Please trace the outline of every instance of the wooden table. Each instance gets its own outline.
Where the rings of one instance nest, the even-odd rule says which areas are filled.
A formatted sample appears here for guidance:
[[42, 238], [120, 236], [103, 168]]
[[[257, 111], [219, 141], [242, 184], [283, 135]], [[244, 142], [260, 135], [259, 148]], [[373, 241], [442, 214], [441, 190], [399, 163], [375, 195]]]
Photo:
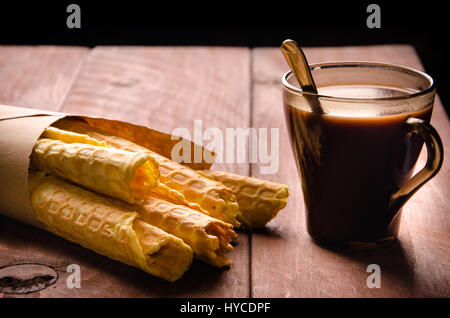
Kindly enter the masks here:
[[[440, 174], [419, 191], [404, 208], [399, 240], [388, 247], [371, 251], [346, 251], [325, 249], [314, 244], [306, 233], [301, 189], [287, 136], [281, 104], [280, 77], [288, 69], [278, 48], [170, 47], [96, 47], [92, 49], [81, 47], [27, 46], [0, 46], [0, 103], [58, 111], [98, 115], [145, 125], [168, 132], [177, 127], [185, 127], [193, 131], [193, 120], [202, 119], [203, 127], [280, 128], [280, 170], [274, 175], [259, 175], [259, 164], [218, 164], [213, 168], [266, 178], [288, 184], [291, 192], [287, 207], [265, 229], [248, 233], [241, 230], [235, 251], [231, 255], [234, 265], [228, 270], [219, 270], [196, 261], [182, 279], [172, 285], [141, 271], [106, 258], [45, 232], [0, 216], [0, 267], [13, 264], [34, 263], [49, 265], [58, 272], [58, 280], [48, 288], [21, 296], [32, 297], [387, 297], [450, 297], [450, 220], [448, 216], [450, 199], [450, 169], [448, 155]], [[304, 48], [311, 63], [334, 60], [366, 60], [401, 64], [423, 69], [413, 47], [400, 45], [386, 46]], [[450, 125], [444, 109], [437, 97], [432, 123], [441, 134], [447, 154], [450, 149]], [[78, 264], [81, 268], [81, 289], [69, 289], [66, 285], [68, 264]], [[369, 264], [378, 264], [381, 269], [381, 288], [367, 288], [366, 281], [369, 275], [366, 271]], [[15, 297], [20, 295], [0, 293], [0, 297]], [[419, 159], [424, 162], [424, 152]]]

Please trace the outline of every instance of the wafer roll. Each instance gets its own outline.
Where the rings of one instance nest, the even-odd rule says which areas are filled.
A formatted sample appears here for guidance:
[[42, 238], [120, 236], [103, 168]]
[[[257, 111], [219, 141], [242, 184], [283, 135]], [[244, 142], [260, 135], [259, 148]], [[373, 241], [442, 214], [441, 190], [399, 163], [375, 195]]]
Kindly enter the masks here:
[[30, 189], [33, 208], [39, 221], [44, 224], [45, 228], [57, 235], [111, 258], [139, 268], [151, 274], [172, 282], [180, 278], [191, 265], [193, 254], [192, 249], [180, 239], [157, 228], [138, 218], [138, 213], [122, 208], [120, 202], [107, 198], [71, 184], [53, 176], [45, 177], [41, 174], [31, 173], [30, 178]]
[[62, 141], [66, 143], [80, 143], [93, 145], [97, 146], [106, 147], [107, 145], [104, 141], [99, 141], [84, 134], [79, 134], [72, 132], [60, 129], [53, 127], [46, 128], [41, 137], [46, 138], [58, 140]]
[[106, 142], [109, 145], [123, 150], [137, 152], [146, 152], [158, 162], [159, 166], [160, 176], [159, 184], [154, 190], [154, 192], [176, 203], [183, 204], [201, 212], [229, 223], [236, 227], [240, 226], [240, 222], [236, 219], [239, 213], [239, 206], [231, 190], [226, 187], [221, 183], [210, 179], [200, 175], [194, 170], [179, 164], [160, 155], [148, 149], [122, 138], [110, 134], [81, 122], [69, 119], [64, 119], [57, 122], [55, 126], [61, 129], [87, 135], [97, 140]]
[[[62, 177], [87, 188], [125, 201], [131, 204], [141, 204], [145, 198], [157, 184], [157, 180], [159, 176], [159, 171], [149, 155], [142, 152], [136, 153], [113, 148], [81, 143], [68, 143], [58, 140], [43, 138], [36, 142], [31, 157], [31, 165], [41, 170]], [[82, 141], [77, 136], [76, 141]]]
[[[232, 192], [222, 184], [204, 177], [198, 174], [193, 170], [177, 163], [157, 154], [153, 153], [151, 155], [158, 161], [160, 173], [160, 183], [162, 183], [170, 189], [174, 189], [183, 195], [179, 203], [185, 204], [191, 208], [201, 211], [207, 211], [209, 216], [222, 220], [231, 224], [237, 227], [241, 225], [237, 219], [239, 212], [239, 207]], [[164, 191], [164, 187], [158, 187], [154, 190], [159, 194], [170, 197], [170, 193]]]
[[173, 204], [153, 195], [146, 199], [143, 205], [134, 207], [144, 221], [180, 238], [192, 248], [195, 257], [200, 259], [212, 265], [220, 267], [229, 266], [232, 262], [225, 256], [225, 253], [234, 249], [229, 242], [237, 237], [232, 225], [206, 215], [182, 205]]
[[288, 187], [285, 185], [253, 177], [244, 176], [226, 172], [207, 170], [197, 171], [204, 176], [221, 182], [233, 191], [240, 208], [239, 220], [247, 226], [254, 227], [262, 227], [275, 217], [281, 209], [285, 207], [287, 199], [289, 195]]

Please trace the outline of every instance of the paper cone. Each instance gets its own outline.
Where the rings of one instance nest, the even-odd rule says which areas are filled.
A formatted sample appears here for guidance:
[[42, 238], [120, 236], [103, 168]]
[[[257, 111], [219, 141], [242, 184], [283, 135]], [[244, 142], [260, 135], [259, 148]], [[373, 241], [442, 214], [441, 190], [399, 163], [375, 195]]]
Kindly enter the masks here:
[[[42, 227], [33, 211], [28, 188], [28, 178], [29, 158], [35, 143], [45, 129], [61, 118], [70, 117], [82, 120], [93, 126], [127, 139], [169, 158], [171, 154], [172, 146], [177, 143], [177, 139], [172, 140], [172, 135], [141, 126], [120, 121], [77, 115], [73, 115], [48, 111], [3, 105], [0, 105], [0, 214], [37, 227]], [[196, 164], [192, 158], [191, 163], [182, 163], [194, 169], [209, 169], [212, 163], [202, 162]], [[191, 142], [191, 147], [202, 147]], [[190, 151], [193, 157], [195, 151]], [[203, 151], [208, 152], [208, 150], [202, 149]]]

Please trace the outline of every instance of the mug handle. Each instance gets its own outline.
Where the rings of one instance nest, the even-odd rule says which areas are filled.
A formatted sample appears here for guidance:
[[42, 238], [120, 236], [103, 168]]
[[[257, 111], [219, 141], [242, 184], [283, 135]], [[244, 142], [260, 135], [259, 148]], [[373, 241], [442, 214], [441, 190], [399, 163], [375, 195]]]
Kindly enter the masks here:
[[440, 137], [436, 130], [426, 121], [409, 116], [404, 123], [404, 128], [409, 132], [418, 134], [422, 138], [426, 145], [427, 149], [427, 161], [423, 169], [416, 174], [394, 193], [391, 195], [387, 219], [389, 223], [394, 219], [400, 209], [416, 191], [437, 174], [441, 167], [443, 162], [444, 151], [442, 142]]

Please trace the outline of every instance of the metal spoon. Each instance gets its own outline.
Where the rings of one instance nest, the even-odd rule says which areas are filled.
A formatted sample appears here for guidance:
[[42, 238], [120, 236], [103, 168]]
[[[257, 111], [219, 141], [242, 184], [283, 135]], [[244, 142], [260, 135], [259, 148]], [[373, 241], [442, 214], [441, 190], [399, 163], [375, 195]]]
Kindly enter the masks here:
[[[308, 92], [315, 94], [318, 94], [317, 88], [315, 84], [311, 73], [309, 67], [308, 63], [304, 54], [302, 50], [298, 46], [296, 42], [290, 39], [288, 39], [283, 42], [281, 46], [281, 50], [288, 64], [301, 87], [303, 91]], [[324, 112], [317, 97], [312, 95], [304, 94], [306, 99], [315, 113], [324, 113]]]

